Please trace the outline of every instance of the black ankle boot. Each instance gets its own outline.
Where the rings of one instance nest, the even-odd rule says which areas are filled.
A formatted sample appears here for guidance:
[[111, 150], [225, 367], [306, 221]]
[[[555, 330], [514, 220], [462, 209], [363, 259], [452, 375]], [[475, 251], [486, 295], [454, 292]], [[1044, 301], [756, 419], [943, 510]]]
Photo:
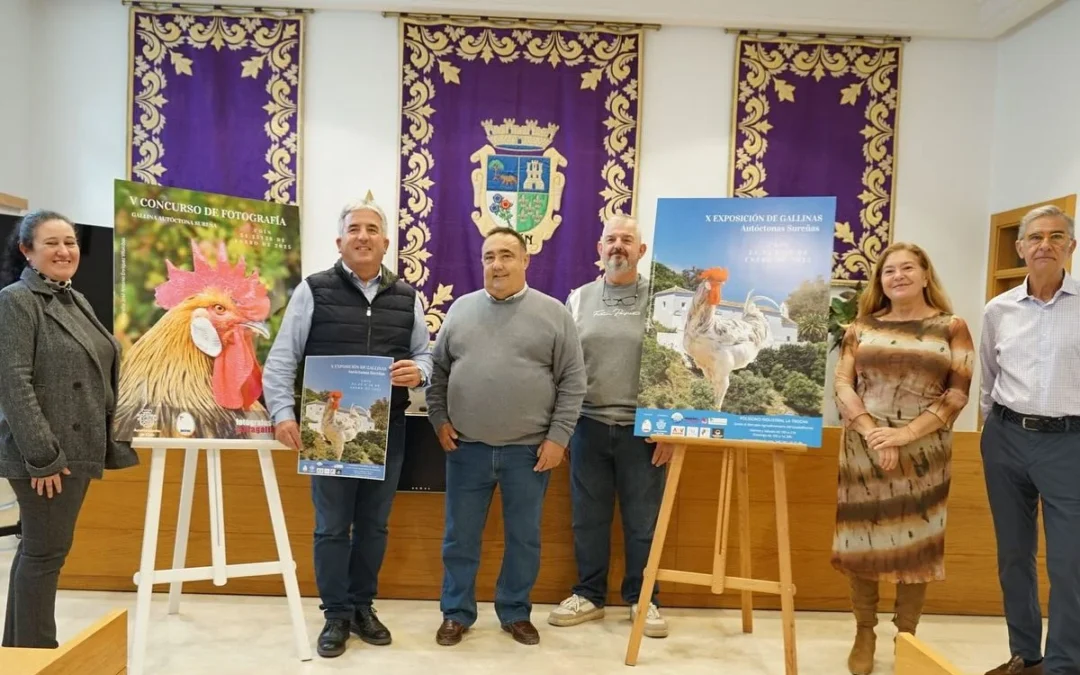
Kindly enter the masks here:
[[349, 621], [345, 619], [327, 619], [324, 628], [319, 636], [317, 644], [317, 652], [321, 657], [330, 658], [339, 656], [345, 652], [349, 633]]
[[391, 644], [391, 635], [389, 631], [379, 620], [373, 607], [369, 606], [362, 606], [356, 608], [353, 620], [350, 627], [352, 631], [366, 643], [379, 646]]

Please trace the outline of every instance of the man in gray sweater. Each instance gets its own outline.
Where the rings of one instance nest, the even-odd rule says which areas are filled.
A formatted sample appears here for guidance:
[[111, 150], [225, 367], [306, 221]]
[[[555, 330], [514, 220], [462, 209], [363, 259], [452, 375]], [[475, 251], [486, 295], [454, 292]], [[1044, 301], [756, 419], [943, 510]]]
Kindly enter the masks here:
[[[604, 617], [607, 592], [611, 533], [616, 495], [619, 503], [625, 547], [625, 572], [620, 590], [623, 601], [631, 605], [631, 620], [638, 601], [664, 487], [665, 468], [673, 450], [666, 445], [657, 446], [634, 434], [642, 346], [649, 303], [649, 283], [638, 274], [638, 262], [645, 251], [635, 219], [618, 215], [606, 223], [597, 247], [605, 270], [603, 277], [573, 291], [567, 302], [582, 340], [588, 383], [582, 414], [571, 442], [571, 486], [574, 539], [578, 578], [571, 595], [549, 614], [548, 623], [557, 626], [570, 626]], [[657, 638], [667, 636], [667, 625], [657, 609], [655, 590], [648, 606], [644, 635]]]
[[529, 260], [524, 239], [514, 230], [499, 227], [487, 234], [483, 246], [484, 289], [458, 298], [448, 312], [435, 344], [433, 373], [426, 397], [429, 417], [447, 454], [443, 561], [445, 570], [441, 598], [443, 621], [435, 637], [439, 645], [459, 644], [465, 631], [476, 621], [475, 578], [480, 563], [482, 535], [495, 486], [501, 487], [505, 541], [503, 564], [497, 583], [495, 609], [503, 629], [521, 644], [536, 645], [540, 638], [530, 619], [530, 594], [540, 567], [540, 529], [542, 508], [551, 470], [562, 462], [586, 392], [586, 376], [580, 342], [570, 313], [559, 301], [526, 286], [525, 273]]

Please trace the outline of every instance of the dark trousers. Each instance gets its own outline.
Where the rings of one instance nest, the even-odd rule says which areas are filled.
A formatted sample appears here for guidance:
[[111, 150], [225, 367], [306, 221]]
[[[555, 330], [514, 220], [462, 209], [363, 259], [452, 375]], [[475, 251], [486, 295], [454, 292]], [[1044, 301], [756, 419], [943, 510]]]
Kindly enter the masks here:
[[[571, 441], [571, 479], [573, 531], [578, 580], [572, 592], [602, 607], [606, 603], [611, 534], [616, 496], [619, 503], [625, 547], [625, 570], [621, 590], [622, 599], [629, 604], [637, 604], [643, 580], [643, 571], [648, 559], [665, 483], [666, 467], [654, 467], [651, 462], [656, 446], [633, 434], [633, 425], [609, 425], [581, 416]], [[657, 603], [658, 585], [654, 590], [652, 601]]]
[[73, 541], [76, 522], [89, 485], [89, 478], [62, 476], [62, 491], [51, 498], [36, 493], [28, 479], [9, 479], [19, 505], [22, 535], [11, 564], [2, 646], [24, 648], [57, 648], [55, 606], [59, 574]]
[[315, 511], [314, 556], [316, 581], [326, 619], [351, 619], [357, 607], [371, 606], [377, 593], [378, 576], [386, 551], [388, 531], [387, 525], [404, 458], [405, 418], [403, 413], [391, 414], [386, 455], [385, 479], [381, 481], [334, 477], [312, 477], [312, 495]]
[[504, 532], [504, 549], [501, 569], [496, 585], [495, 608], [498, 619], [503, 625], [529, 620], [532, 607], [530, 595], [539, 571], [541, 546], [540, 531], [543, 503], [551, 471], [537, 472], [534, 468], [538, 460], [538, 445], [491, 446], [483, 443], [459, 442], [457, 449], [446, 454], [445, 532], [442, 550], [444, 573], [440, 604], [444, 619], [456, 621], [468, 627], [476, 622], [475, 578], [480, 564], [482, 538], [488, 512], [496, 484], [500, 487]]
[[1003, 420], [995, 412], [985, 423], [981, 441], [985, 477], [997, 540], [998, 566], [1012, 653], [1031, 661], [1039, 660], [1042, 650], [1042, 621], [1037, 588], [1036, 555], [1038, 546], [1037, 507], [1041, 498], [1050, 584], [1049, 621], [1044, 668], [1045, 675], [1080, 675], [1080, 432], [1046, 433], [1026, 431], [1020, 426]]

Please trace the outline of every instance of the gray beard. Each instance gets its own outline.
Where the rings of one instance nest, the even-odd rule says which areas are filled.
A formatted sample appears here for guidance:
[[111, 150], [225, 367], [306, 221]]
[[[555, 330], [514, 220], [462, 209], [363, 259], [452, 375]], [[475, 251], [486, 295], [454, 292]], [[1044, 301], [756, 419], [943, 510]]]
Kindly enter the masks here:
[[612, 256], [605, 261], [605, 269], [608, 273], [617, 274], [624, 272], [630, 268], [628, 259], [626, 257], [618, 256]]

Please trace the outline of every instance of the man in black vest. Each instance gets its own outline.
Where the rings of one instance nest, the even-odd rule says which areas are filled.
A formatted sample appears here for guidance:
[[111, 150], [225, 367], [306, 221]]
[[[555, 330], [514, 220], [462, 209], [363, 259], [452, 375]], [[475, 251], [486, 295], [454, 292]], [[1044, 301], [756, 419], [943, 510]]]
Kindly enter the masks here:
[[429, 338], [420, 295], [381, 263], [388, 245], [385, 215], [368, 193], [367, 199], [345, 206], [339, 219], [338, 262], [330, 269], [309, 276], [293, 292], [281, 327], [265, 364], [263, 378], [267, 404], [274, 421], [276, 439], [295, 449], [300, 447], [296, 393], [299, 368], [307, 356], [375, 355], [395, 358], [391, 371], [392, 387], [385, 481], [312, 476], [312, 494], [315, 510], [314, 559], [317, 584], [326, 622], [316, 648], [321, 657], [335, 657], [344, 653], [350, 630], [371, 645], [387, 645], [392, 637], [372, 608], [387, 541], [387, 522], [400, 476], [404, 452], [405, 412], [409, 404], [408, 388], [426, 386], [432, 367]]

